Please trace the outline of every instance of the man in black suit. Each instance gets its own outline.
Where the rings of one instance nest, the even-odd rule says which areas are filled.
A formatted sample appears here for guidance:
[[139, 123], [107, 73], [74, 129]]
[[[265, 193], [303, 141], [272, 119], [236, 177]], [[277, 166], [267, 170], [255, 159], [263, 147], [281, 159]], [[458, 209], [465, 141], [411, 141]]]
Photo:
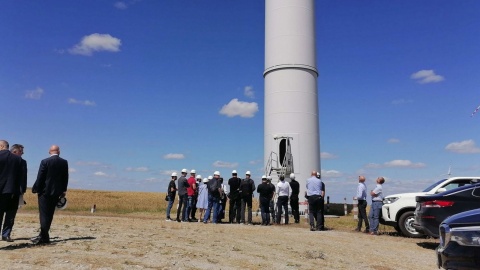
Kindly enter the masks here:
[[[0, 226], [3, 222], [3, 217], [5, 213], [13, 209], [18, 208], [18, 204], [20, 192], [20, 187], [22, 171], [22, 160], [20, 157], [13, 154], [9, 151], [9, 143], [4, 140], [0, 140]], [[9, 240], [2, 237], [2, 240], [7, 241]]]
[[60, 148], [56, 145], [52, 145], [49, 151], [50, 157], [41, 161], [36, 181], [32, 188], [32, 193], [38, 193], [38, 201], [40, 216], [40, 221], [41, 229], [40, 234], [36, 237], [31, 239], [34, 244], [45, 244], [50, 242], [49, 232], [56, 206], [59, 199], [65, 197], [68, 183], [68, 164], [67, 160], [60, 158]]
[[[15, 207], [6, 212], [2, 232], [2, 240], [9, 242], [13, 242], [12, 238], [10, 237], [13, 227], [18, 207]], [[22, 195], [26, 192], [27, 182], [27, 165], [26, 161], [22, 158], [22, 174], [20, 178], [20, 195]], [[24, 153], [23, 149], [24, 149], [23, 145], [19, 144], [15, 144], [10, 148], [10, 152], [16, 155], [21, 157]], [[19, 204], [21, 200], [23, 205], [23, 196], [19, 197]]]

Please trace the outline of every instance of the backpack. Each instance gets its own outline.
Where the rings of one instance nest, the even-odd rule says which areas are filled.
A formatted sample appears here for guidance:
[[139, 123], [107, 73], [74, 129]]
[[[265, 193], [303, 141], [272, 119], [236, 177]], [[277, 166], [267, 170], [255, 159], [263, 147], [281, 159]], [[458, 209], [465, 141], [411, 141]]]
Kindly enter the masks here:
[[214, 178], [210, 180], [209, 181], [207, 184], [207, 188], [208, 186], [209, 193], [214, 194], [218, 193], [218, 183], [217, 179]]

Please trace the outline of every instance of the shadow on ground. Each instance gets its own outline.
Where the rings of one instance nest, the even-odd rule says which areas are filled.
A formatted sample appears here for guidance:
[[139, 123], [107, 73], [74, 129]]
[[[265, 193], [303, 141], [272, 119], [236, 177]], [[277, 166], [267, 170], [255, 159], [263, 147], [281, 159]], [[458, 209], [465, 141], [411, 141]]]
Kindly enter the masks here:
[[421, 247], [426, 249], [435, 250], [438, 246], [439, 244], [438, 243], [426, 242], [420, 242], [416, 244]]
[[[55, 245], [58, 243], [70, 241], [72, 241], [93, 240], [97, 238], [89, 236], [85, 237], [75, 237], [63, 239], [55, 238], [51, 238], [50, 244], [46, 244], [36, 245], [32, 243], [23, 243], [8, 245], [10, 246], [1, 247], [0, 250], [15, 250], [25, 248], [31, 248], [40, 246], [44, 246]], [[21, 240], [30, 240], [30, 238], [17, 238], [16, 241]]]

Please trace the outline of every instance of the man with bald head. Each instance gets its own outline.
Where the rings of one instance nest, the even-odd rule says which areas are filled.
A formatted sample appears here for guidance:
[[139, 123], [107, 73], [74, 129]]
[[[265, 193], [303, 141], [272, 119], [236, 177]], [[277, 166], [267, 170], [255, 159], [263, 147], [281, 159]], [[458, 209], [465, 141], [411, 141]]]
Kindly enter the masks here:
[[367, 188], [365, 183], [365, 179], [366, 180], [364, 176], [359, 176], [358, 181], [359, 183], [357, 187], [356, 199], [358, 200], [358, 222], [357, 227], [355, 231], [361, 232], [362, 225], [362, 221], [366, 222], [365, 223], [365, 233], [369, 233], [369, 223], [366, 211], [367, 203], [366, 199], [367, 197]]
[[320, 178], [317, 178], [317, 172], [312, 170], [311, 177], [307, 179], [306, 184], [306, 194], [308, 198], [308, 201], [310, 229], [312, 231], [320, 231], [324, 230], [324, 222], [322, 212], [323, 214], [324, 198], [324, 191], [322, 191], [322, 182]]
[[52, 145], [49, 150], [50, 157], [41, 161], [36, 181], [32, 188], [32, 192], [38, 194], [38, 199], [41, 229], [40, 234], [32, 239], [33, 244], [46, 244], [50, 242], [49, 232], [56, 206], [59, 199], [65, 197], [68, 183], [68, 164], [67, 160], [60, 158], [60, 148], [56, 145]]
[[[3, 217], [5, 213], [18, 207], [18, 203], [20, 194], [20, 188], [22, 173], [22, 159], [18, 156], [14, 154], [9, 151], [9, 143], [4, 140], [0, 140], [0, 218], [0, 227], [3, 222]], [[2, 240], [11, 242], [10, 237], [6, 238], [2, 237]]]

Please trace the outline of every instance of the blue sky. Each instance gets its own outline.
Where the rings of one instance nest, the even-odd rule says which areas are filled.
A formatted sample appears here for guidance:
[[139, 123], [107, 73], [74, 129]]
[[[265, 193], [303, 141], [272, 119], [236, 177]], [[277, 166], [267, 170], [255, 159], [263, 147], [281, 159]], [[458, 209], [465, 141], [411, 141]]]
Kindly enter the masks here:
[[[165, 191], [171, 172], [187, 168], [206, 176], [218, 170], [227, 178], [233, 168], [242, 173], [249, 169], [257, 183], [263, 172], [264, 0], [226, 1], [158, 1], [144, 0], [116, 1], [3, 1], [0, 5], [0, 90], [3, 103], [0, 115], [0, 138], [25, 145], [25, 158], [29, 165], [28, 185], [34, 184], [40, 160], [48, 156], [50, 144], [60, 144], [63, 157], [70, 161], [70, 188], [104, 190]], [[480, 175], [480, 115], [470, 115], [480, 103], [480, 1], [355, 1], [318, 0], [316, 6], [318, 83], [320, 112], [321, 170], [332, 202], [339, 202], [354, 195], [358, 174], [367, 176], [367, 185], [372, 186], [376, 177], [383, 176], [387, 179], [384, 189], [386, 194], [419, 190], [446, 175], [450, 165], [452, 176]]]

